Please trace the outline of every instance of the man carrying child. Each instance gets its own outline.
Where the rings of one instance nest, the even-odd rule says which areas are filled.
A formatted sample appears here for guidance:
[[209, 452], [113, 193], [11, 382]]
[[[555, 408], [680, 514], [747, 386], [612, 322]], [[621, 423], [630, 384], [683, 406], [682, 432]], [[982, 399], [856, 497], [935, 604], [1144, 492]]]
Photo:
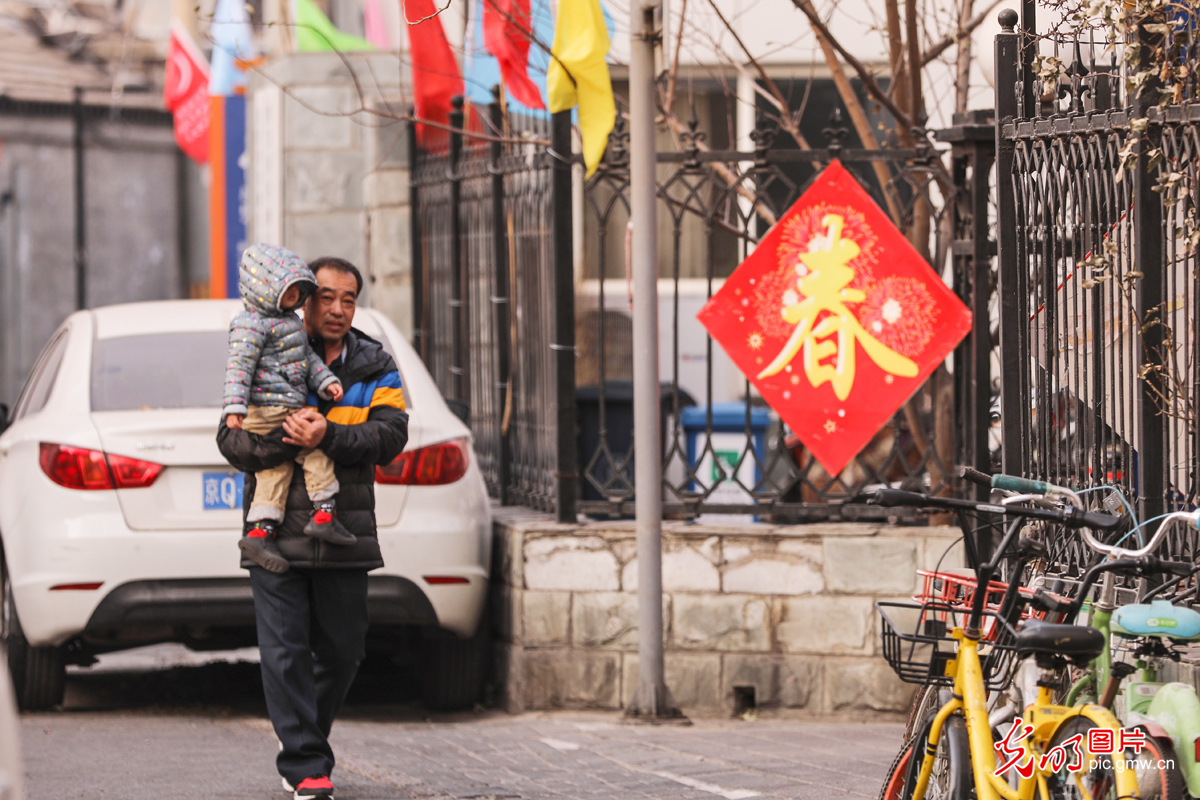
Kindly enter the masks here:
[[[394, 460], [407, 442], [407, 416], [397, 367], [380, 343], [351, 327], [363, 280], [355, 266], [339, 258], [321, 258], [308, 265], [318, 286], [305, 302], [303, 323], [312, 351], [342, 386], [339, 400], [321, 398], [310, 391], [306, 407], [287, 413], [279, 429], [263, 435], [228, 426], [223, 416], [218, 435], [218, 447], [230, 464], [246, 473], [247, 512], [255, 494], [254, 474], [279, 467], [310, 451], [322, 452], [332, 463], [336, 481], [336, 520], [355, 538], [351, 544], [337, 544], [307, 533], [323, 500], [314, 501], [306, 487], [304, 470], [293, 468], [283, 514], [271, 533], [275, 547], [286, 563], [284, 571], [269, 571], [245, 556], [241, 565], [249, 569], [255, 602], [259, 646], [268, 712], [282, 747], [276, 761], [285, 786], [297, 798], [333, 798], [333, 754], [327, 738], [364, 653], [367, 621], [367, 571], [383, 566], [374, 524], [374, 466]], [[319, 384], [333, 385], [324, 377]]]

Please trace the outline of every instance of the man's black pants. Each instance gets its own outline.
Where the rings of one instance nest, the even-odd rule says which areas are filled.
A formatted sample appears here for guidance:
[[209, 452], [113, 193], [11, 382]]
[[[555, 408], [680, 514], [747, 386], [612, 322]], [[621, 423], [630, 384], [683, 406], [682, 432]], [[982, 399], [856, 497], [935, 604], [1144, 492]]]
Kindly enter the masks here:
[[367, 624], [367, 571], [358, 569], [293, 569], [278, 575], [257, 567], [249, 568], [254, 599], [263, 684], [269, 716], [282, 746], [277, 758], [278, 771], [293, 787], [309, 776], [331, 774], [335, 761], [327, 736], [364, 655]]

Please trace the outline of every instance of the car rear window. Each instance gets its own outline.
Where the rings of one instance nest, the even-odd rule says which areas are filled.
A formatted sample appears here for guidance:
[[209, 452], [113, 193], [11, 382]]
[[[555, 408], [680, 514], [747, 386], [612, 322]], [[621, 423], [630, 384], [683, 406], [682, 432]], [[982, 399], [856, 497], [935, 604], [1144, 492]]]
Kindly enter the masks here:
[[[115, 411], [183, 408], [221, 407], [229, 335], [223, 331], [165, 333], [100, 339], [94, 342], [91, 376], [91, 406], [93, 411]], [[404, 399], [411, 406], [410, 394], [405, 388]], [[385, 337], [381, 337], [386, 350], [391, 351]]]
[[223, 384], [229, 334], [223, 330], [198, 332], [178, 332], [99, 339], [94, 342], [91, 376], [91, 406], [93, 411], [112, 411], [206, 407], [221, 408]]

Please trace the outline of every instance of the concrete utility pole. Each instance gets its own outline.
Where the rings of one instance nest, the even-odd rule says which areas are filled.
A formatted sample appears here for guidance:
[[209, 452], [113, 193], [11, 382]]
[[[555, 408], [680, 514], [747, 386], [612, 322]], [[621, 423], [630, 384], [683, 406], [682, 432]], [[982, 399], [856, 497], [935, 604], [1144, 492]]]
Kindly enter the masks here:
[[655, 45], [659, 34], [654, 17], [659, 5], [653, 0], [631, 3], [631, 41], [629, 75], [630, 97], [630, 193], [632, 229], [631, 253], [634, 300], [633, 318], [635, 473], [639, 613], [638, 620], [639, 687], [627, 711], [628, 716], [650, 721], [682, 717], [664, 681], [661, 554], [662, 472], [658, 346], [657, 245], [656, 208]]

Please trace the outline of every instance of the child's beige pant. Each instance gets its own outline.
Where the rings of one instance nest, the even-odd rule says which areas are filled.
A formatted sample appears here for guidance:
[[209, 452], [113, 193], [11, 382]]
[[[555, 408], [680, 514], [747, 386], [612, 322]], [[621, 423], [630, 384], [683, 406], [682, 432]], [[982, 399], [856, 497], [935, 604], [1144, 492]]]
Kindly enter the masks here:
[[[282, 521], [286, 505], [286, 501], [294, 470], [294, 463], [300, 463], [303, 469], [306, 487], [311, 501], [315, 503], [332, 498], [338, 493], [339, 487], [332, 462], [324, 452], [315, 448], [303, 450], [293, 461], [286, 461], [276, 467], [255, 473], [256, 485], [253, 499], [247, 517], [247, 521], [269, 520]], [[300, 409], [272, 406], [250, 406], [242, 427], [248, 432], [265, 435], [279, 428], [287, 417]]]

